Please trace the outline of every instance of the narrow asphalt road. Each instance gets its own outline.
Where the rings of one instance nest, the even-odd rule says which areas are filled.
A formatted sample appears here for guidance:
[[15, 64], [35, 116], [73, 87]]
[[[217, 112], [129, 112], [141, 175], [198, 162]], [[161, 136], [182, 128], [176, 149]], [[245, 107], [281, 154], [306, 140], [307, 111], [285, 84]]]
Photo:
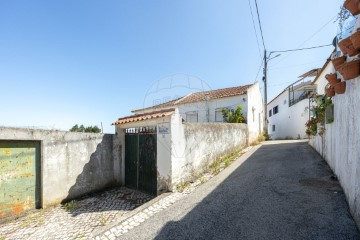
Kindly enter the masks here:
[[332, 172], [326, 163], [306, 142], [292, 141], [273, 141], [264, 144], [251, 150], [218, 175], [199, 187], [185, 198], [149, 219], [120, 238], [129, 240], [152, 239], [285, 239], [337, 239], [360, 239], [360, 235], [351, 216], [342, 190], [337, 181], [331, 179]]

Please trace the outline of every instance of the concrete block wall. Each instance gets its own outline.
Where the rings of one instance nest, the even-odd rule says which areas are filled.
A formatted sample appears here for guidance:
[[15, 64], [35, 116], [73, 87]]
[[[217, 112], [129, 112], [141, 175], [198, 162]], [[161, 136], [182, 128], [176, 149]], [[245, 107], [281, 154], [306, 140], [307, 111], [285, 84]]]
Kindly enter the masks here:
[[115, 139], [112, 134], [82, 133], [78, 133], [59, 131], [38, 130], [14, 128], [2, 128], [0, 130], [0, 140], [28, 140], [41, 141], [41, 190], [42, 206], [44, 207], [60, 203], [66, 199], [71, 199], [79, 197], [90, 192], [96, 191], [118, 183], [120, 173], [116, 173], [119, 168], [121, 159], [118, 155], [115, 159], [112, 154], [118, 154], [121, 148]]

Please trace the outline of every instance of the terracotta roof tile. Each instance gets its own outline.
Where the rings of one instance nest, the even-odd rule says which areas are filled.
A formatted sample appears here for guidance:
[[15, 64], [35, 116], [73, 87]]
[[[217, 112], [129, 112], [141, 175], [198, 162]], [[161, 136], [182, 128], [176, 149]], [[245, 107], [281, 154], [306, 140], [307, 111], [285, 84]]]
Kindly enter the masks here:
[[234, 96], [243, 95], [247, 93], [247, 89], [253, 85], [254, 84], [250, 84], [248, 85], [240, 86], [221, 89], [215, 90], [207, 91], [192, 93], [188, 95], [168, 102], [150, 107], [134, 110], [131, 112], [136, 112], [138, 111], [156, 108], [160, 108], [173, 106], [198, 102], [206, 100], [211, 100]]
[[249, 85], [234, 87], [215, 90], [193, 93], [187, 96], [182, 98], [181, 100], [177, 101], [176, 105], [190, 103], [198, 102], [206, 100], [220, 99], [221, 98], [234, 96], [246, 94], [248, 88], [253, 84]]
[[151, 119], [159, 118], [171, 115], [173, 114], [175, 110], [174, 108], [169, 108], [171, 109], [166, 109], [158, 111], [154, 111], [149, 113], [140, 114], [136, 114], [134, 115], [121, 118], [120, 118], [115, 122], [111, 124], [113, 125], [118, 125], [132, 122], [136, 122], [143, 121]]

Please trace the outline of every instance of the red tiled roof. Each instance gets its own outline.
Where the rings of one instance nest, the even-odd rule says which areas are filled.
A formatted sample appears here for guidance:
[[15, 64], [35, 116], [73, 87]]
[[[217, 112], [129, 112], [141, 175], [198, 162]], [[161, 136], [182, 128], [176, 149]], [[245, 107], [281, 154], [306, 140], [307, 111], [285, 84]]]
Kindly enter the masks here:
[[316, 68], [314, 69], [313, 69], [305, 73], [298, 77], [299, 78], [303, 79], [307, 77], [317, 77], [319, 73], [321, 70], [321, 68]]
[[115, 122], [111, 124], [113, 125], [118, 125], [133, 122], [143, 121], [151, 119], [159, 118], [171, 115], [173, 114], [175, 110], [174, 108], [169, 108], [171, 109], [166, 109], [158, 111], [154, 111], [149, 113], [140, 114], [136, 114], [134, 115], [121, 118], [120, 118]]
[[192, 93], [186, 96], [167, 102], [162, 104], [156, 105], [142, 109], [133, 110], [132, 112], [135, 112], [154, 108], [158, 108], [174, 106], [178, 105], [198, 102], [206, 100], [210, 100], [241, 95], [243, 95], [247, 93], [247, 89], [253, 85], [254, 84], [250, 84], [248, 85], [240, 86], [221, 89], [215, 90], [207, 91]]

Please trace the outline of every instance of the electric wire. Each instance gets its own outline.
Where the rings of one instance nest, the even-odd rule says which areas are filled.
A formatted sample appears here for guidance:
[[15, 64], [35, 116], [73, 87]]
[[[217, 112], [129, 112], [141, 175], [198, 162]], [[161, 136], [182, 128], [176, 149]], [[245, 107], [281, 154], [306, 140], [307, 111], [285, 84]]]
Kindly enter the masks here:
[[255, 24], [253, 13], [250, 0], [248, 0], [250, 11], [252, 19], [252, 23], [256, 38], [258, 49], [260, 57], [261, 60], [262, 58], [262, 54], [260, 48], [260, 46], [257, 33], [256, 29]]
[[270, 52], [278, 53], [289, 52], [300, 51], [313, 49], [317, 48], [321, 48], [325, 47], [332, 46], [332, 44], [326, 44], [328, 45], [323, 45], [311, 47], [296, 49], [282, 50], [276, 51], [272, 51]]
[[254, 83], [257, 81], [257, 78], [260, 72], [262, 65], [263, 67], [263, 62], [265, 61], [262, 61], [260, 65], [255, 78]]
[[[303, 42], [299, 45], [296, 47], [299, 48], [309, 41], [320, 32], [337, 17], [337, 16], [338, 15], [334, 16], [328, 21], [323, 25], [308, 38]], [[278, 64], [290, 56], [293, 53], [290, 53], [288, 54], [283, 58], [271, 65], [274, 66]]]
[[257, 13], [258, 19], [260, 30], [261, 35], [262, 39], [262, 43], [263, 43], [264, 50], [266, 49], [264, 40], [262, 28], [261, 23], [260, 16], [258, 8], [257, 0], [255, 0], [255, 2]]
[[280, 67], [272, 68], [268, 68], [268, 71], [273, 70], [279, 70], [284, 69], [297, 67], [306, 65], [318, 62], [323, 62], [327, 60], [325, 59], [319, 59], [321, 60], [311, 61], [313, 62], [308, 62], [300, 64], [294, 65], [289, 65]]

